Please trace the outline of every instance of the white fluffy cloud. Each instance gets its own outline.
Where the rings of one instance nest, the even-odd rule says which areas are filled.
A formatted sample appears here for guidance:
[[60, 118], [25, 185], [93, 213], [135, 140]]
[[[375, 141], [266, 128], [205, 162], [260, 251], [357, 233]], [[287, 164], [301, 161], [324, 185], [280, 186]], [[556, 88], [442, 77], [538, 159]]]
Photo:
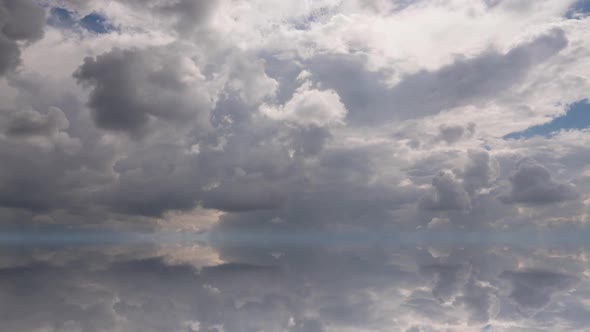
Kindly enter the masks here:
[[260, 110], [265, 115], [273, 119], [290, 121], [305, 126], [320, 126], [343, 124], [347, 112], [338, 95], [334, 90], [320, 90], [314, 89], [309, 81], [305, 81], [293, 94], [292, 98], [283, 105], [273, 107], [268, 105], [262, 105]]

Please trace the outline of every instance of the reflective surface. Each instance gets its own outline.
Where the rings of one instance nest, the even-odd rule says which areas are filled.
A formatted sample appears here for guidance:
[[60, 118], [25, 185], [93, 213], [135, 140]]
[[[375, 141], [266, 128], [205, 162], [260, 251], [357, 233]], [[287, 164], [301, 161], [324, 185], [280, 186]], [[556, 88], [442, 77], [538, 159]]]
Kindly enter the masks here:
[[376, 246], [359, 244], [350, 245], [340, 240], [329, 245], [276, 247], [268, 248], [218, 245], [214, 249], [203, 244], [167, 245], [130, 245], [47, 247], [34, 250], [12, 249], [3, 250], [0, 274], [2, 329], [13, 331], [446, 331], [493, 331], [584, 330], [589, 324], [588, 249], [581, 247], [526, 248], [515, 246], [490, 247], [477, 245], [433, 247], [389, 244]]

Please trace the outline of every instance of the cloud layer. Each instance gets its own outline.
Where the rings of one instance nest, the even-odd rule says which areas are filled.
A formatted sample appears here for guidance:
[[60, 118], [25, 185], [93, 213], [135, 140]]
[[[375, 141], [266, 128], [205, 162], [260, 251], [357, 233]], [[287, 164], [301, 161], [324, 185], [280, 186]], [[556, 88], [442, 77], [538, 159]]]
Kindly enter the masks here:
[[[590, 16], [579, 0], [474, 1], [394, 0], [244, 1], [0, 0], [0, 247], [0, 330], [20, 332], [184, 331], [191, 332], [543, 331], [584, 331], [590, 324], [587, 224], [590, 220], [590, 131], [575, 125], [557, 129], [551, 136], [509, 136], [560, 118], [589, 97]], [[78, 22], [91, 17], [110, 29], [81, 29]], [[73, 24], [56, 24], [60, 12], [67, 12]]]

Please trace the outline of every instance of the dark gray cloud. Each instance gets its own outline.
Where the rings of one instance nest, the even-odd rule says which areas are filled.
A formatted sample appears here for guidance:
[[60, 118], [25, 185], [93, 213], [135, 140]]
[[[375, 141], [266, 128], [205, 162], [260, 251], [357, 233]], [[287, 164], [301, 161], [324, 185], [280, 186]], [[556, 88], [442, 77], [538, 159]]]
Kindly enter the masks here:
[[[203, 207], [232, 212], [277, 209], [294, 192], [304, 184], [304, 160], [320, 153], [330, 137], [328, 129], [291, 127], [271, 120], [255, 118], [248, 111], [251, 107], [234, 93], [230, 101], [223, 99], [215, 106], [213, 121], [217, 129], [204, 136], [197, 126], [190, 129], [192, 143], [180, 144], [173, 142], [166, 144], [160, 143], [158, 139], [136, 142], [137, 146], [116, 162], [113, 169], [118, 175], [118, 181], [97, 194], [98, 200], [120, 212], [152, 216], [160, 215], [169, 210], [188, 210], [200, 203]], [[197, 152], [193, 150], [197, 144]]]
[[79, 166], [79, 160], [77, 154], [81, 145], [79, 140], [68, 135], [65, 129], [69, 128], [69, 123], [62, 111], [56, 108], [51, 108], [44, 113], [31, 110], [3, 111], [0, 117], [0, 132], [4, 137], [0, 137], [0, 155], [6, 160], [0, 167], [0, 176], [3, 180], [0, 186], [0, 204], [5, 207], [15, 207], [24, 209], [41, 210], [48, 209], [60, 204], [64, 204], [67, 198], [73, 193], [69, 191], [78, 185], [70, 183], [75, 177], [74, 173]]
[[454, 299], [453, 298], [467, 282], [469, 277], [469, 269], [467, 266], [453, 265], [429, 265], [421, 267], [421, 272], [427, 276], [432, 277], [434, 281], [434, 285], [432, 289], [432, 294], [437, 301], [441, 302], [447, 302]]
[[494, 177], [495, 160], [486, 151], [470, 150], [467, 154], [468, 159], [463, 169], [456, 168], [451, 171], [441, 171], [434, 176], [432, 180], [432, 189], [430, 193], [423, 197], [420, 203], [420, 207], [427, 210], [468, 210], [472, 207], [480, 189], [486, 188], [490, 186]]
[[578, 279], [575, 277], [560, 273], [549, 271], [507, 271], [502, 273], [501, 277], [509, 280], [512, 286], [510, 296], [519, 306], [525, 309], [539, 309], [549, 304], [553, 295], [558, 292], [567, 291], [577, 283]]
[[495, 316], [498, 306], [498, 300], [495, 294], [491, 290], [491, 288], [477, 282], [476, 278], [471, 277], [469, 281], [465, 286], [459, 300], [463, 303], [466, 310], [469, 314], [469, 320], [472, 324], [485, 323]]
[[191, 60], [176, 56], [171, 52], [165, 52], [161, 49], [153, 48], [144, 50], [134, 49], [128, 50], [114, 49], [95, 58], [86, 58], [74, 75], [77, 81], [92, 88], [88, 105], [94, 112], [94, 116], [97, 126], [107, 129], [127, 132], [133, 135], [142, 135], [154, 119], [174, 121], [178, 124], [197, 118], [197, 124], [204, 128], [208, 126], [209, 110], [211, 101], [196, 77], [197, 82], [192, 83], [184, 81], [183, 60], [188, 61], [188, 67]]
[[475, 130], [475, 125], [476, 124], [472, 123], [465, 127], [458, 125], [444, 125], [444, 124], [439, 127], [439, 133], [436, 138], [445, 142], [448, 144], [452, 144], [464, 138], [469, 138], [474, 134]]
[[52, 108], [45, 114], [33, 110], [17, 111], [13, 111], [3, 112], [0, 116], [3, 116], [7, 118], [0, 124], [4, 125], [3, 132], [9, 136], [47, 136], [55, 134], [61, 130], [69, 128], [69, 122], [63, 112], [57, 108]]
[[18, 41], [22, 40], [27, 41], [34, 41], [43, 37], [43, 28], [45, 24], [45, 13], [43, 9], [36, 5], [33, 1], [25, 0], [21, 1], [13, 0], [3, 0], [0, 4], [0, 23], [2, 33], [7, 37], [12, 40]]
[[105, 205], [118, 212], [135, 215], [158, 216], [169, 210], [189, 210], [198, 203], [198, 195], [201, 191], [201, 187], [205, 184], [203, 179], [199, 177], [199, 169], [194, 156], [188, 155], [179, 147], [171, 145], [152, 146], [148, 149], [139, 149], [115, 163], [113, 170], [117, 175], [118, 179], [95, 194], [94, 198], [100, 203]]
[[17, 67], [20, 63], [20, 51], [17, 43], [9, 39], [5, 36], [0, 34], [0, 49], [2, 50], [0, 53], [0, 75], [4, 75], [11, 70]]
[[[11, 87], [18, 91], [15, 105], [0, 109], [0, 153], [6, 161], [1, 165], [0, 177], [3, 179], [0, 185], [1, 206], [6, 209], [19, 209], [4, 215], [3, 223], [13, 224], [11, 215], [20, 216], [20, 225], [25, 226], [29, 223], [36, 224], [40, 222], [69, 223], [82, 215], [91, 224], [106, 216], [97, 213], [96, 218], [81, 211], [97, 210], [89, 200], [90, 193], [113, 180], [112, 164], [116, 156], [116, 147], [101, 142], [102, 133], [95, 129], [88, 114], [82, 111], [83, 102], [69, 92], [64, 92], [55, 81], [40, 75], [19, 73], [10, 76], [7, 80]], [[60, 211], [67, 215], [71, 213], [78, 216], [62, 217], [44, 215]]]
[[320, 56], [310, 60], [309, 67], [319, 81], [338, 92], [349, 112], [347, 117], [352, 123], [363, 124], [376, 124], [382, 121], [407, 119], [431, 115], [456, 107], [481, 103], [499, 96], [512, 86], [520, 81], [536, 66], [552, 57], [567, 46], [568, 41], [563, 30], [556, 28], [530, 41], [520, 44], [505, 53], [489, 50], [472, 58], [459, 57], [452, 63], [435, 70], [424, 70], [404, 76], [398, 84], [389, 89], [384, 82], [386, 76], [381, 72], [369, 72], [364, 69], [366, 60], [362, 57], [344, 56]]
[[518, 162], [515, 170], [509, 179], [512, 187], [510, 193], [499, 198], [504, 202], [511, 204], [517, 203], [528, 204], [546, 204], [566, 201], [579, 197], [572, 185], [559, 182], [553, 179], [547, 168], [541, 165], [532, 159], [527, 158]]
[[470, 150], [468, 153], [468, 160], [460, 175], [463, 179], [463, 184], [466, 191], [472, 195], [476, 194], [478, 190], [489, 187], [493, 181], [497, 171], [497, 162], [487, 151], [479, 150]]
[[284, 193], [286, 190], [285, 185], [277, 184], [269, 184], [259, 177], [253, 177], [253, 178], [234, 181], [230, 185], [212, 189], [205, 192], [203, 196], [203, 203], [205, 207], [223, 210], [233, 212], [271, 209], [279, 207], [281, 203], [285, 200]]
[[20, 53], [19, 42], [32, 42], [40, 39], [43, 35], [43, 29], [45, 25], [45, 11], [30, 0], [2, 0], [0, 3], [0, 76], [4, 75], [10, 71], [14, 70], [20, 63]]
[[432, 179], [432, 192], [421, 200], [420, 206], [425, 209], [436, 210], [460, 210], [467, 209], [471, 206], [471, 201], [461, 182], [457, 179], [453, 173], [449, 172], [440, 172]]

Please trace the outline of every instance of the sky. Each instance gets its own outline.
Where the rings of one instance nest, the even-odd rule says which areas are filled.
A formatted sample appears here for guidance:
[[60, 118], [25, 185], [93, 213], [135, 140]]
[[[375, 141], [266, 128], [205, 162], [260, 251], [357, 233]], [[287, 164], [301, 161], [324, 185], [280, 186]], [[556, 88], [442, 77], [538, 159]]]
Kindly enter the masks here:
[[516, 139], [523, 138], [528, 138], [536, 136], [543, 136], [552, 135], [558, 132], [572, 129], [581, 130], [590, 128], [590, 104], [588, 104], [588, 100], [581, 100], [565, 107], [565, 114], [558, 116], [543, 124], [530, 127], [522, 131], [508, 134], [504, 138], [512, 138]]
[[581, 0], [0, 0], [0, 332], [485, 332], [590, 331], [590, 2]]

